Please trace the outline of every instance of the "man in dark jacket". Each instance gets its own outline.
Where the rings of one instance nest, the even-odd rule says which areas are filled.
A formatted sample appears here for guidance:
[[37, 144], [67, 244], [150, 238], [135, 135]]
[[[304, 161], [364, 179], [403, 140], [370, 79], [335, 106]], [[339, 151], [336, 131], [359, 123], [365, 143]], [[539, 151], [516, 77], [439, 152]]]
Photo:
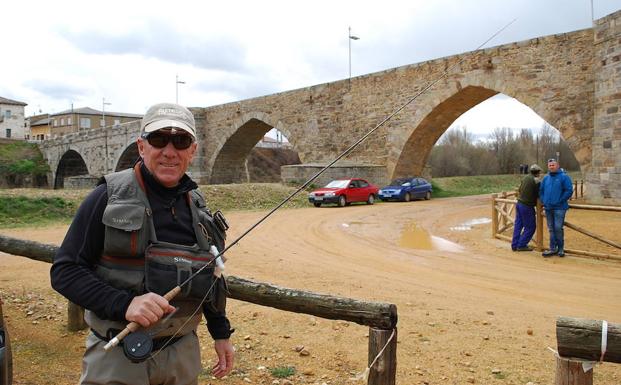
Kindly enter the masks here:
[[[82, 203], [55, 258], [51, 271], [52, 286], [71, 301], [85, 308], [85, 319], [91, 328], [83, 361], [80, 385], [125, 384], [175, 384], [196, 385], [202, 366], [196, 329], [201, 321], [200, 309], [207, 320], [207, 327], [213, 339], [218, 360], [211, 373], [221, 378], [232, 370], [234, 358], [234, 349], [229, 339], [232, 332], [222, 303], [218, 306], [209, 294], [215, 284], [205, 286], [202, 282], [217, 282], [209, 272], [196, 276], [190, 285], [185, 285], [182, 293], [170, 302], [161, 296], [196, 269], [196, 263], [210, 260], [206, 254], [212, 245], [222, 250], [224, 237], [211, 225], [213, 217], [207, 209], [195, 183], [186, 173], [197, 149], [197, 139], [194, 116], [186, 108], [176, 104], [164, 103], [151, 106], [142, 120], [142, 133], [136, 142], [141, 159], [134, 168], [110, 174]], [[122, 346], [115, 346], [105, 352], [103, 347], [130, 321], [138, 323], [152, 338], [153, 350], [138, 357], [126, 338]], [[141, 347], [142, 340], [134, 346]]]
[[535, 212], [535, 208], [539, 191], [539, 176], [542, 169], [536, 164], [530, 165], [530, 174], [522, 179], [519, 189], [518, 201], [516, 205], [516, 216], [514, 225], [514, 229], [511, 246], [513, 251], [533, 251], [528, 245], [536, 229]]
[[539, 194], [540, 199], [545, 209], [546, 220], [550, 236], [550, 248], [541, 254], [545, 257], [550, 257], [554, 255], [564, 256], [564, 233], [563, 229], [565, 214], [569, 207], [568, 202], [573, 193], [573, 187], [571, 179], [560, 167], [556, 159], [553, 158], [548, 160], [547, 166], [549, 172], [543, 179], [540, 185]]

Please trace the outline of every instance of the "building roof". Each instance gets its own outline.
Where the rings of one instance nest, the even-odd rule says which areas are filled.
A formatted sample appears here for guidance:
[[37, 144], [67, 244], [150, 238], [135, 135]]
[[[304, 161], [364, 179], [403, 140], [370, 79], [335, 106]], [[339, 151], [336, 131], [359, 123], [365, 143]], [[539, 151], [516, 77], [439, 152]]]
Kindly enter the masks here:
[[[97, 110], [89, 107], [81, 107], [83, 108], [78, 108], [61, 111], [56, 113], [50, 114], [50, 116], [54, 116], [71, 114], [92, 115], [103, 115], [102, 111]], [[143, 115], [139, 114], [127, 113], [116, 112], [110, 111], [105, 111], [105, 115], [107, 116], [124, 117], [140, 119]]]
[[14, 105], [25, 106], [28, 104], [23, 102], [22, 102], [6, 98], [2, 97], [0, 97], [0, 104], [5, 104]]
[[31, 120], [30, 125], [32, 127], [34, 126], [49, 125], [50, 120], [49, 117], [45, 117], [40, 119], [34, 120]]

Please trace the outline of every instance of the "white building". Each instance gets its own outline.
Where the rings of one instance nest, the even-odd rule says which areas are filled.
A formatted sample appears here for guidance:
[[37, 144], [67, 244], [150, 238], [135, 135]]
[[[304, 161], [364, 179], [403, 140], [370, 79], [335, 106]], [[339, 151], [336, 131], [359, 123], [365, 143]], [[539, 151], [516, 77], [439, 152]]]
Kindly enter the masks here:
[[23, 140], [25, 137], [25, 130], [24, 107], [28, 104], [21, 102], [1, 97], [0, 98], [0, 138], [9, 138]]

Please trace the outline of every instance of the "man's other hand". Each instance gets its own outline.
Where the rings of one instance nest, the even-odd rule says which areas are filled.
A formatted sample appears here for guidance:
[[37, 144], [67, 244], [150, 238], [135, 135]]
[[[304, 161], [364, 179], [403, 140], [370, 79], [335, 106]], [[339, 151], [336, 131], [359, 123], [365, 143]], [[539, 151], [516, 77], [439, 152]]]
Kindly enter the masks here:
[[228, 374], [232, 370], [234, 362], [234, 352], [235, 350], [229, 339], [220, 339], [215, 341], [214, 346], [218, 357], [218, 361], [212, 369], [212, 373], [216, 378], [221, 378]]
[[135, 322], [146, 328], [155, 323], [166, 314], [175, 310], [164, 297], [154, 293], [146, 293], [146, 294], [139, 296], [133, 298], [126, 312], [125, 317], [128, 321]]

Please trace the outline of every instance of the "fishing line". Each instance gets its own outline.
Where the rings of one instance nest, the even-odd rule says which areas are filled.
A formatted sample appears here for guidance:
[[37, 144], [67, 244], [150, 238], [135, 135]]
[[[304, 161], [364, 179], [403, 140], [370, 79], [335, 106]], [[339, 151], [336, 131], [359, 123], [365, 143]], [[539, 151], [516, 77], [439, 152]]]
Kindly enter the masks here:
[[[461, 59], [444, 70], [443, 73], [434, 80], [430, 82], [418, 92], [386, 117], [328, 164], [300, 186], [293, 192], [245, 231], [219, 253], [214, 254], [216, 264], [221, 265], [223, 260], [222, 257], [228, 250], [237, 244], [247, 235], [289, 201], [301, 191], [341, 159], [350, 153], [360, 144], [392, 118], [428, 90], [440, 81], [449, 75], [451, 70], [465, 61], [470, 56], [464, 55]], [[126, 335], [138, 329], [139, 325], [133, 321], [119, 334], [104, 346], [105, 350], [117, 345]], [[165, 296], [169, 301], [181, 291], [181, 288], [187, 284], [212, 263], [205, 265], [189, 276], [186, 280], [166, 294]], [[515, 22], [517, 17], [498, 30], [477, 47], [474, 52], [480, 49]]]

